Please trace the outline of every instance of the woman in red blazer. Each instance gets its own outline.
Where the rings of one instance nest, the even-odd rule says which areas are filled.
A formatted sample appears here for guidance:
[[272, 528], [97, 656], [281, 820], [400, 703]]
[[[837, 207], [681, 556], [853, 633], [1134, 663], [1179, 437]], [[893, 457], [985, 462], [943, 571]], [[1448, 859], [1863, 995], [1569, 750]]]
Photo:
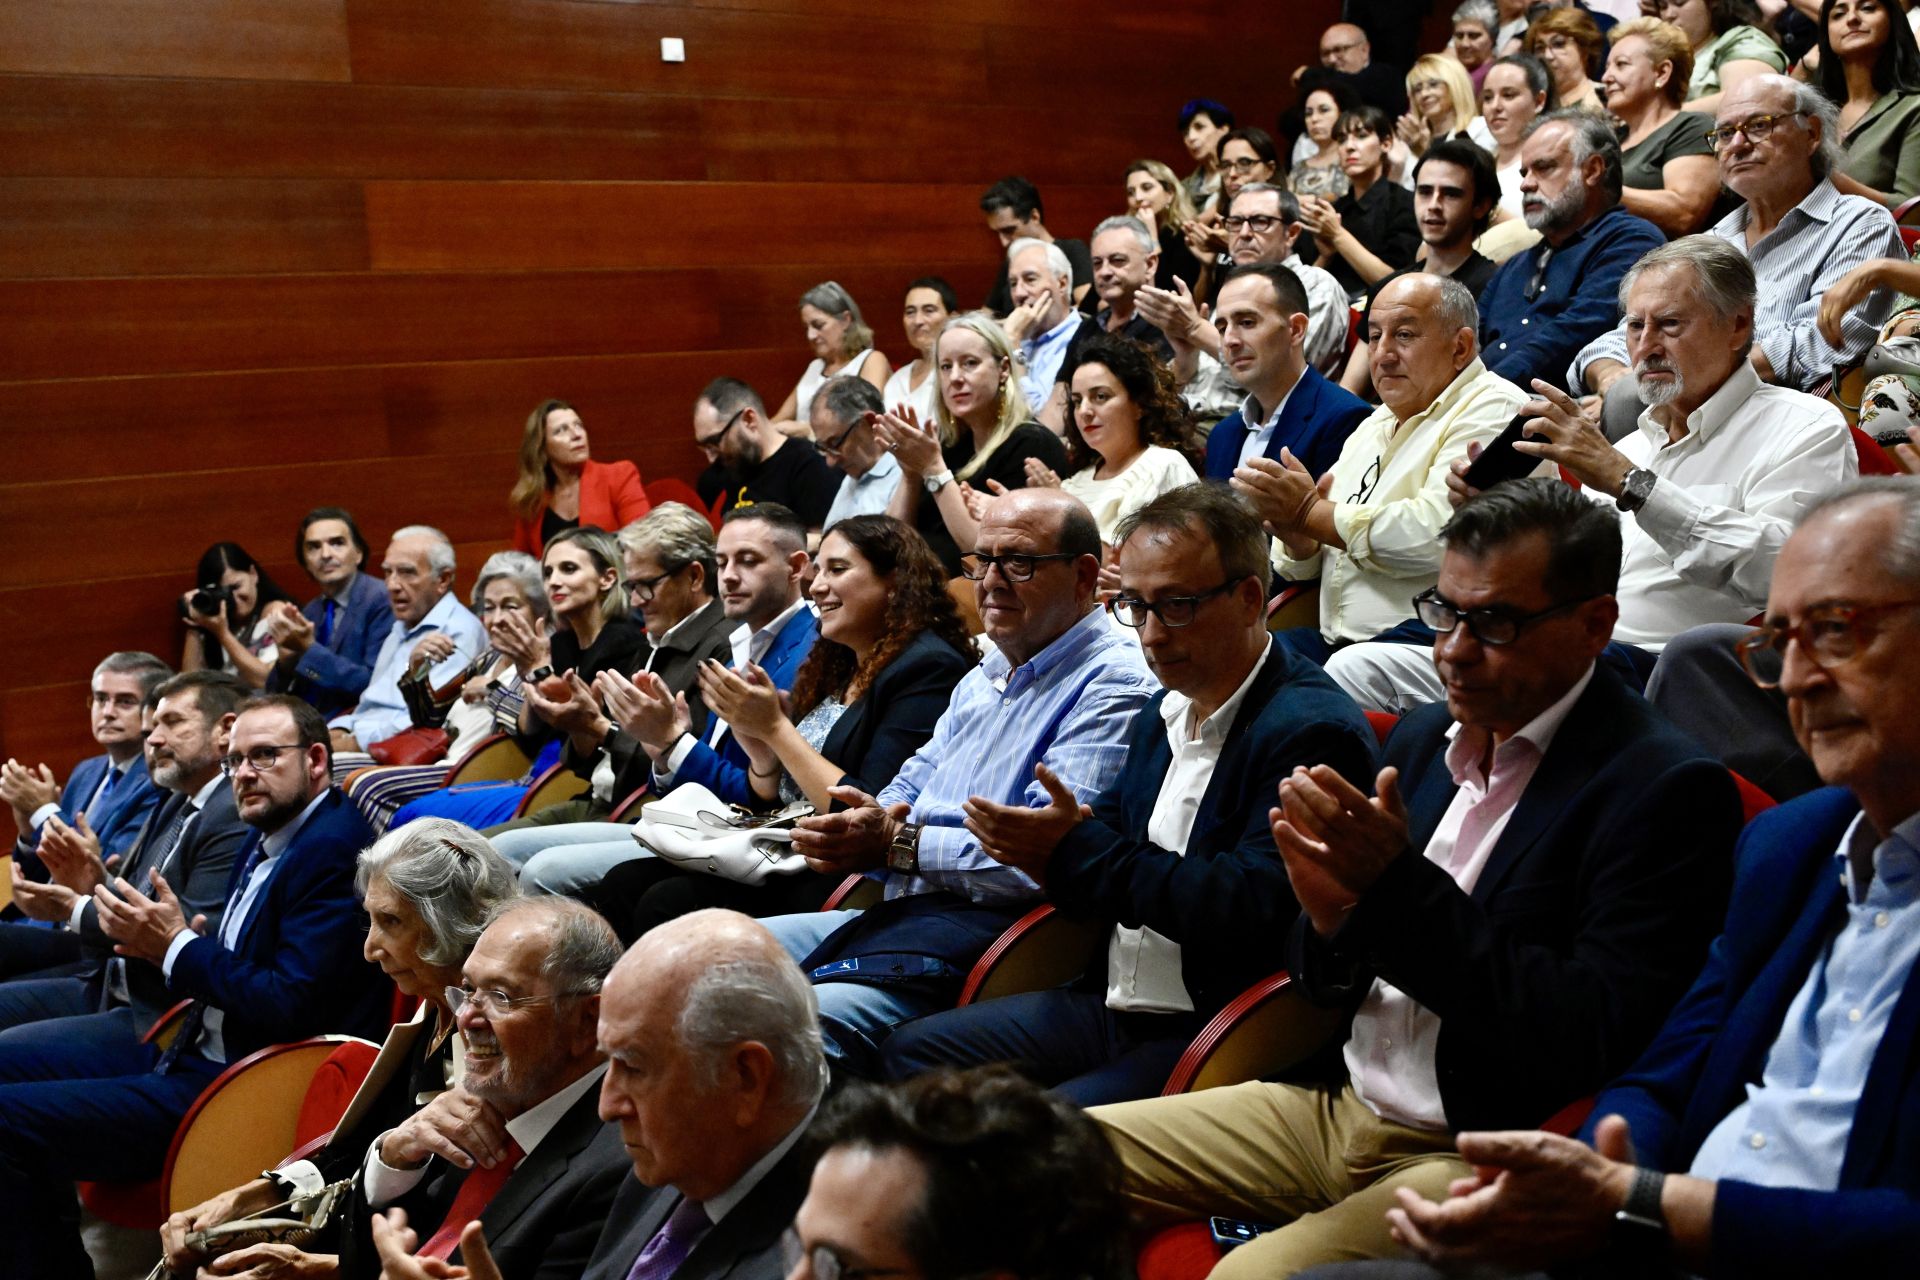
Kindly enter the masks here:
[[590, 460], [588, 434], [578, 413], [567, 403], [552, 398], [539, 405], [527, 419], [519, 454], [520, 472], [509, 499], [515, 519], [514, 548], [539, 557], [548, 539], [567, 528], [591, 524], [614, 532], [647, 513], [650, 508], [637, 467], [630, 461], [600, 463]]

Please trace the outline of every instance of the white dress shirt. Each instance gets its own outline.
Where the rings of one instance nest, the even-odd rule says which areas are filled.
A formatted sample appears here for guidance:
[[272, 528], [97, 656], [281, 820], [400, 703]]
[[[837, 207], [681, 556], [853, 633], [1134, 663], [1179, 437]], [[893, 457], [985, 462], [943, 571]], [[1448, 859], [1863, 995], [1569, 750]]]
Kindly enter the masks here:
[[1637, 467], [1653, 471], [1659, 478], [1645, 504], [1622, 524], [1623, 549], [1615, 640], [1655, 650], [1684, 630], [1708, 623], [1742, 623], [1764, 610], [1775, 559], [1799, 515], [1816, 496], [1857, 475], [1857, 456], [1845, 421], [1838, 409], [1817, 397], [1765, 384], [1744, 360], [1721, 387], [1687, 418], [1687, 433], [1672, 444], [1650, 410], [1641, 415], [1636, 430], [1615, 446]]
[[[1458, 789], [1422, 856], [1446, 870], [1463, 893], [1470, 893], [1558, 730], [1592, 680], [1592, 665], [1564, 696], [1491, 752], [1491, 769], [1485, 767], [1490, 734], [1455, 723], [1444, 760]], [[1383, 1119], [1420, 1130], [1441, 1131], [1449, 1129], [1437, 1079], [1436, 1054], [1441, 1018], [1389, 983], [1377, 978], [1355, 1015], [1343, 1054], [1356, 1095]]]
[[[1170, 690], [1160, 706], [1172, 755], [1147, 823], [1146, 838], [1151, 845], [1184, 857], [1201, 802], [1216, 767], [1228, 733], [1250, 689], [1272, 654], [1267, 647], [1241, 684], [1213, 714], [1194, 727], [1192, 698]], [[1184, 1013], [1196, 1008], [1183, 982], [1181, 945], [1149, 928], [1117, 925], [1111, 937], [1108, 953], [1109, 980], [1105, 1006], [1119, 1012]]]

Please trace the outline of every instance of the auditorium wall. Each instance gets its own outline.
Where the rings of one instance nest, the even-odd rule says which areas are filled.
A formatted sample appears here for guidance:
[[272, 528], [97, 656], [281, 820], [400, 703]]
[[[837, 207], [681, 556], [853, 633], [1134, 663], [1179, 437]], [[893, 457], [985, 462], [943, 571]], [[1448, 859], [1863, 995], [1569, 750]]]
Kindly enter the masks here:
[[[65, 769], [91, 750], [82, 703], [91, 666], [112, 649], [146, 648], [177, 662], [182, 637], [174, 604], [211, 541], [238, 540], [299, 598], [312, 588], [293, 563], [293, 522], [311, 504], [349, 505], [379, 550], [398, 523], [433, 522], [458, 544], [463, 593], [484, 555], [504, 545], [517, 438], [529, 407], [554, 394], [580, 406], [598, 458], [634, 458], [646, 477], [693, 477], [700, 463], [688, 429], [691, 398], [716, 373], [744, 376], [777, 403], [805, 365], [796, 298], [811, 283], [837, 278], [859, 299], [891, 359], [905, 359], [897, 302], [913, 275], [944, 274], [969, 304], [983, 296], [997, 252], [974, 203], [982, 187], [1011, 172], [1039, 183], [1056, 234], [1084, 236], [1098, 218], [1122, 210], [1122, 168], [1140, 154], [1188, 168], [1174, 119], [1187, 97], [1214, 96], [1268, 128], [1336, 5], [1330, 0], [936, 0], [886, 5], [847, 0], [44, 0], [0, 7], [0, 414], [9, 443], [0, 494], [0, 754]], [[661, 37], [685, 40], [685, 63], [661, 61]]]

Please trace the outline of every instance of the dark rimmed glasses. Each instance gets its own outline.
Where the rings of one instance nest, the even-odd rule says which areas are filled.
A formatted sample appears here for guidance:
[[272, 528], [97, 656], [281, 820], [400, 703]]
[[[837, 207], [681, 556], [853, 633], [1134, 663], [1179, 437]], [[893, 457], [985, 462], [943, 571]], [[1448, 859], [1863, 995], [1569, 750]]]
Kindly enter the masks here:
[[1565, 601], [1541, 610], [1525, 613], [1501, 606], [1461, 609], [1440, 595], [1436, 588], [1430, 588], [1414, 598], [1413, 604], [1418, 620], [1439, 634], [1450, 634], [1463, 623], [1473, 638], [1482, 644], [1497, 647], [1513, 643], [1527, 627], [1553, 616], [1568, 612], [1599, 595], [1589, 595]]

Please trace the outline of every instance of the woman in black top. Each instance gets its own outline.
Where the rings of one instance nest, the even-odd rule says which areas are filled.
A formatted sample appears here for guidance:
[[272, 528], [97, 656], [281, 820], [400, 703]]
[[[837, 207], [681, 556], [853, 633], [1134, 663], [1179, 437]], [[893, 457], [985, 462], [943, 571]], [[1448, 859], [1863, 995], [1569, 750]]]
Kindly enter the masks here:
[[[542, 579], [552, 613], [553, 631], [547, 658], [522, 674], [531, 679], [543, 678], [542, 666], [554, 673], [574, 672], [588, 685], [602, 670], [615, 670], [626, 676], [642, 666], [651, 648], [642, 619], [629, 611], [622, 557], [615, 536], [601, 529], [588, 526], [565, 531], [548, 543], [541, 562]], [[522, 712], [522, 732], [542, 739], [552, 732], [529, 702]]]
[[1302, 219], [1319, 248], [1318, 264], [1333, 274], [1354, 301], [1365, 295], [1367, 287], [1412, 262], [1421, 244], [1410, 191], [1386, 177], [1394, 124], [1381, 109], [1364, 105], [1341, 116], [1335, 130], [1341, 144], [1341, 163], [1350, 183], [1348, 193], [1332, 204], [1316, 196], [1301, 199]]
[[886, 513], [919, 530], [950, 576], [958, 576], [960, 554], [973, 550], [979, 529], [967, 502], [968, 491], [995, 492], [1026, 487], [1027, 459], [1036, 458], [1057, 473], [1066, 469], [1066, 449], [1060, 437], [1028, 417], [1027, 400], [1016, 383], [1011, 346], [998, 322], [970, 313], [953, 317], [945, 324], [935, 347], [935, 371], [941, 386], [933, 423], [921, 424], [912, 412], [883, 414], [875, 423], [876, 438], [898, 459], [903, 475]]
[[1207, 268], [1186, 243], [1186, 227], [1199, 216], [1186, 190], [1167, 165], [1154, 159], [1135, 160], [1124, 175], [1129, 211], [1156, 229], [1160, 248], [1160, 257], [1153, 283], [1158, 288], [1173, 290], [1175, 278], [1185, 281], [1194, 297], [1208, 296]]

